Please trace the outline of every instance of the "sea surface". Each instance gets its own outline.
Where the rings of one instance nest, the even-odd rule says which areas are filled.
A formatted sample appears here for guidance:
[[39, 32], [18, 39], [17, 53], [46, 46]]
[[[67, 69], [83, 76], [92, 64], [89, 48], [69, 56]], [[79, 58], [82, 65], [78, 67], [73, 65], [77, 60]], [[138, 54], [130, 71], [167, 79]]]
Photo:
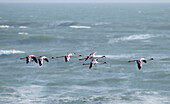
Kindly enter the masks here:
[[[70, 3], [66, 4], [58, 3], [51, 4], [39, 3], [32, 4], [16, 3], [11, 4], [5, 3], [1, 3], [0, 6], [0, 104], [170, 104], [170, 4], [134, 4], [136, 3], [128, 4], [99, 4], [95, 3], [91, 4]], [[20, 60], [21, 57], [25, 57], [29, 55], [56, 57], [66, 55], [69, 53], [76, 53], [76, 55], [82, 55], [82, 57], [71, 57], [70, 62], [64, 62], [64, 58], [49, 59], [49, 63], [45, 62], [40, 66], [34, 62], [27, 64], [25, 60]], [[79, 59], [83, 58], [95, 51], [97, 56], [105, 55], [107, 57], [98, 60], [99, 63], [106, 62], [108, 64], [98, 64], [89, 69], [89, 66], [81, 65], [90, 62], [90, 60], [84, 61], [79, 61]], [[154, 58], [154, 60], [143, 64], [142, 70], [138, 70], [136, 62], [128, 63], [129, 60], [139, 59], [142, 57], [147, 59]]]

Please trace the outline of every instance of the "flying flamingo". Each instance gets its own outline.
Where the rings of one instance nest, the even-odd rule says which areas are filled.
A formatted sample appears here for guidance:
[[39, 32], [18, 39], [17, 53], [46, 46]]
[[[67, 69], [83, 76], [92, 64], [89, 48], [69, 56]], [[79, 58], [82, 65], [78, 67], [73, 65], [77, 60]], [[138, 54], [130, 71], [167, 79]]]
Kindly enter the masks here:
[[[41, 65], [42, 67], [43, 61], [44, 60], [47, 62], [49, 62], [48, 58], [45, 56], [43, 56], [38, 59], [40, 67]], [[53, 59], [52, 57], [51, 59]]]
[[[129, 61], [127, 62], [132, 62], [136, 61], [138, 66], [139, 71], [142, 67], [142, 61], [145, 63], [147, 63], [147, 60], [144, 58], [140, 58], [139, 60], [135, 60]], [[148, 59], [148, 61], [151, 60], [153, 60], [153, 58], [149, 58], [151, 59]]]
[[97, 56], [99, 57], [95, 56], [96, 52], [91, 53], [88, 57], [87, 55], [87, 58], [83, 58], [78, 60], [83, 60], [87, 61], [89, 59], [98, 58], [102, 58], [107, 56]]
[[[36, 61], [34, 62], [38, 63], [37, 58], [35, 55], [30, 55], [23, 58], [20, 58], [21, 60], [26, 58], [26, 63], [28, 64], [31, 60], [32, 57], [33, 61]], [[39, 55], [39, 57], [40, 57], [40, 56]]]
[[70, 57], [80, 57], [83, 55], [78, 55], [76, 56], [75, 53], [69, 53], [69, 54], [65, 56], [60, 56], [55, 58], [59, 58], [64, 57], [65, 58], [65, 62], [68, 62], [70, 59]]
[[91, 69], [93, 65], [100, 64], [108, 64], [105, 62], [101, 63], [97, 62], [98, 58], [94, 58], [90, 63], [83, 64], [84, 65], [89, 65], [90, 64], [89, 69]]

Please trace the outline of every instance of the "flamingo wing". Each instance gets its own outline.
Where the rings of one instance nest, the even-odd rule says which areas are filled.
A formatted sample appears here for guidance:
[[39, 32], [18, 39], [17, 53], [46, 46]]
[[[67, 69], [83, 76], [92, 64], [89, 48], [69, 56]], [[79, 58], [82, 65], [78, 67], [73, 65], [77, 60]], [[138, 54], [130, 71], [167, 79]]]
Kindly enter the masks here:
[[145, 60], [141, 60], [145, 63], [147, 63], [147, 61]]
[[29, 62], [29, 58], [27, 56], [26, 58], [26, 64], [30, 63]]
[[43, 59], [47, 62], [49, 62], [48, 58]]
[[40, 59], [38, 59], [40, 67], [42, 64], [42, 63]]
[[88, 55], [86, 59], [85, 60], [86, 62], [89, 57]]
[[91, 61], [89, 68], [90, 70], [92, 68], [93, 64]]
[[37, 58], [36, 57], [32, 57], [33, 60], [37, 63], [38, 63], [37, 60]]
[[94, 52], [90, 55], [95, 55], [97, 53], [95, 52]]
[[137, 63], [139, 70], [142, 68], [142, 63], [139, 61], [137, 61]]
[[92, 58], [95, 54], [97, 52], [94, 52], [92, 53], [88, 56], [87, 57], [85, 60], [85, 61], [90, 58]]
[[68, 62], [68, 59], [66, 55], [65, 58], [65, 62]]

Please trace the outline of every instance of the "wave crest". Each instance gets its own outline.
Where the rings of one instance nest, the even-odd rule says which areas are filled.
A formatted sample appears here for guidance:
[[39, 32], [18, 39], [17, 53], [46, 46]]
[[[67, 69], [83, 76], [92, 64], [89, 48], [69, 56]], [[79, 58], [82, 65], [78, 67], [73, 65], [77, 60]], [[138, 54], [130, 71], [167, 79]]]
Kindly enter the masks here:
[[29, 27], [26, 26], [19, 26], [19, 28], [25, 29]]
[[1, 30], [2, 29], [9, 28], [14, 28], [12, 26], [6, 25], [0, 25]]
[[24, 51], [14, 50], [0, 50], [0, 55], [7, 55], [20, 53], [26, 53]]
[[125, 37], [115, 38], [109, 40], [109, 43], [113, 43], [117, 42], [124, 41], [137, 40], [148, 39], [155, 36], [151, 35], [152, 34], [142, 34], [140, 35], [133, 35]]
[[111, 24], [107, 22], [100, 22], [98, 23], [93, 24], [96, 26], [105, 25]]
[[70, 28], [83, 29], [88, 29], [92, 27], [88, 26], [69, 26]]
[[122, 54], [118, 55], [94, 55], [98, 57], [105, 56], [108, 58], [112, 59], [116, 59], [127, 58], [131, 58], [135, 56], [135, 54]]
[[60, 21], [58, 24], [58, 26], [69, 26], [79, 24], [77, 22], [71, 21]]
[[18, 32], [19, 35], [28, 35], [28, 33], [26, 32]]

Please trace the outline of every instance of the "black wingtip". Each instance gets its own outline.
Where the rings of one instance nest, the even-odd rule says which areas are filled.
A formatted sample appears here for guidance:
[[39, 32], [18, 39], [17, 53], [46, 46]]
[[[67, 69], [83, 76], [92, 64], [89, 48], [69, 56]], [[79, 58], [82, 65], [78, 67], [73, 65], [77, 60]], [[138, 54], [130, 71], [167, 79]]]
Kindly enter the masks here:
[[29, 62], [29, 58], [27, 56], [26, 58], [26, 64], [30, 63]]
[[38, 59], [39, 63], [39, 66], [42, 66], [42, 64], [40, 60], [41, 59]]
[[93, 68], [92, 67], [92, 63], [90, 63], [89, 69]]
[[65, 58], [65, 62], [68, 62], [67, 57], [66, 55]]
[[86, 59], [85, 60], [86, 62], [89, 57], [88, 55]]

